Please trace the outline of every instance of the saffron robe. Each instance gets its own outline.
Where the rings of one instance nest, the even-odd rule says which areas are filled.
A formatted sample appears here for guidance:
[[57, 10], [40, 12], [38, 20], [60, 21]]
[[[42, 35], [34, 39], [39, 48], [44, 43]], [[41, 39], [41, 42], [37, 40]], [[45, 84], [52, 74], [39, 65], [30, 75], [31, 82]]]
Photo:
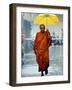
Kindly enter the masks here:
[[43, 32], [38, 32], [36, 35], [36, 37], [34, 43], [34, 51], [36, 55], [36, 61], [39, 67], [39, 71], [44, 71], [48, 68], [49, 64], [49, 47], [51, 44], [51, 39], [50, 32], [49, 31], [45, 31], [42, 33]]

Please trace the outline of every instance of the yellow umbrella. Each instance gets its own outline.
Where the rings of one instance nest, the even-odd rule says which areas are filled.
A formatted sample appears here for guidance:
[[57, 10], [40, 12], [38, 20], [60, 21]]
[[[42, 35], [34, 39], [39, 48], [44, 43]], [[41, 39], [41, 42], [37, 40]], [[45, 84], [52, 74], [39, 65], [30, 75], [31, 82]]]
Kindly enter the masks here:
[[34, 22], [35, 23], [41, 25], [39, 24], [44, 24], [45, 26], [48, 25], [54, 25], [58, 23], [59, 23], [59, 19], [58, 19], [57, 15], [53, 14], [39, 14], [39, 15], [35, 17]]

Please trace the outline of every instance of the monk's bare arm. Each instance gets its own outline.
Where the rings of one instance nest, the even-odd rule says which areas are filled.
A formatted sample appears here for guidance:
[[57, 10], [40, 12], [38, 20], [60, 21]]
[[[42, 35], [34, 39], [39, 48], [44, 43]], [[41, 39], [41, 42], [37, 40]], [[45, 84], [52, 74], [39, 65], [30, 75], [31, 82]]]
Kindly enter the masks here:
[[38, 34], [37, 32], [34, 42], [34, 46], [33, 50], [34, 48], [34, 53], [37, 54], [37, 50], [38, 44], [37, 42]]
[[51, 46], [51, 36], [49, 30], [47, 30], [46, 33], [47, 33], [48, 45], [49, 46]]

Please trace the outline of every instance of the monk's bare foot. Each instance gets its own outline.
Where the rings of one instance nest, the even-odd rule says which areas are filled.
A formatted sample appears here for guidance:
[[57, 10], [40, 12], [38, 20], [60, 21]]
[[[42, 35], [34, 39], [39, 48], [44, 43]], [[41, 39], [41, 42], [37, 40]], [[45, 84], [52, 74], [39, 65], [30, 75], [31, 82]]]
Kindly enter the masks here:
[[46, 76], [48, 74], [48, 70], [46, 68], [45, 73]]
[[41, 76], [44, 76], [43, 71], [41, 71]]

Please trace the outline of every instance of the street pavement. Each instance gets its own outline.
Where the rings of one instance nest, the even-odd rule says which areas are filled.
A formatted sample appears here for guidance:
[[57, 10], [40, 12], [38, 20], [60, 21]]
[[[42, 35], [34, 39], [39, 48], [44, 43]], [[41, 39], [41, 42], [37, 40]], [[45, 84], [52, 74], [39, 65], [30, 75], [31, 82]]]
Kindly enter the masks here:
[[[47, 73], [48, 76], [61, 75], [63, 74], [63, 47], [61, 46], [53, 46], [49, 48], [49, 56], [50, 60], [49, 62], [48, 75]], [[38, 66], [36, 62], [36, 57], [33, 51], [29, 51], [31, 52], [24, 54], [24, 57], [22, 61], [25, 63], [23, 65], [22, 63], [21, 70], [21, 76], [24, 77], [32, 77], [39, 76], [37, 77], [41, 76], [40, 72], [38, 72]]]

